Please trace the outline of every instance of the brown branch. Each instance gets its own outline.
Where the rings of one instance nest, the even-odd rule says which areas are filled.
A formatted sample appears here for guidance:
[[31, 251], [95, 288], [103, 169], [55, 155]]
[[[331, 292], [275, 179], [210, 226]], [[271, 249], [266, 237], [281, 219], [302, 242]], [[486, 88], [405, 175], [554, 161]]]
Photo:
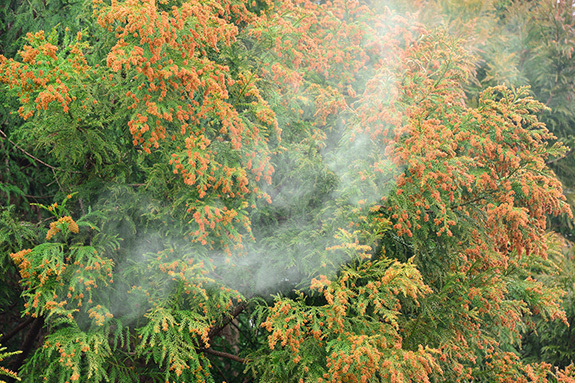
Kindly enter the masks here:
[[203, 348], [199, 350], [199, 351], [220, 357], [230, 359], [243, 364], [245, 361], [245, 359], [240, 357], [236, 355], [225, 352], [213, 350], [212, 348]]
[[25, 321], [21, 323], [9, 333], [1, 337], [2, 341], [5, 343], [19, 332], [25, 328], [34, 321], [35, 318], [31, 317], [28, 317]]
[[[3, 132], [0, 128], [0, 134], [6, 139], [15, 147], [22, 152], [27, 156], [31, 158], [45, 166], [49, 168], [54, 172], [56, 170], [62, 171], [66, 171], [66, 170], [59, 168], [53, 166], [39, 159], [28, 152], [15, 143], [10, 139], [8, 137], [5, 132]], [[79, 174], [82, 172], [69, 170], [70, 173], [75, 173]]]
[[214, 327], [210, 330], [208, 334], [208, 339], [211, 341], [216, 336], [230, 323], [239, 315], [246, 309], [246, 304], [242, 302], [238, 305], [234, 307], [234, 309], [230, 312], [228, 316], [223, 319], [223, 323], [220, 326]]

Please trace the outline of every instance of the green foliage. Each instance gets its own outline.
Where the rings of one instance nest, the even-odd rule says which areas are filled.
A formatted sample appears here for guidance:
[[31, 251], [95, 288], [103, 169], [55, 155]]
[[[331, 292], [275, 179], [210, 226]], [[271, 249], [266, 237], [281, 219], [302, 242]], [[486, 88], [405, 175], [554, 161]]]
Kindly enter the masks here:
[[554, 245], [559, 249], [553, 253], [551, 258], [554, 269], [547, 272], [540, 271], [545, 283], [553, 284], [564, 290], [563, 306], [565, 309], [568, 326], [560, 326], [547, 320], [542, 315], [538, 315], [534, 318], [534, 322], [523, 340], [523, 347], [522, 354], [527, 360], [532, 361], [546, 360], [560, 367], [566, 367], [575, 362], [575, 353], [572, 346], [574, 337], [573, 327], [575, 315], [573, 302], [574, 294], [573, 276], [575, 272], [572, 248], [560, 247], [563, 243], [559, 242]]
[[55, 26], [59, 24], [64, 24], [71, 28], [78, 30], [85, 21], [86, 16], [82, 1], [77, 0], [67, 1], [48, 1], [34, 0], [25, 2], [20, 0], [11, 0], [3, 3], [1, 10], [2, 14], [0, 29], [2, 37], [0, 41], [0, 50], [3, 54], [12, 56], [21, 48], [21, 42], [20, 38], [24, 36], [29, 32], [35, 32], [39, 30], [50, 30]]
[[171, 312], [167, 310], [158, 308], [145, 315], [149, 321], [147, 325], [139, 330], [141, 341], [138, 347], [137, 352], [144, 357], [147, 363], [151, 358], [161, 368], [166, 367], [166, 380], [170, 377], [172, 371], [178, 377], [187, 381], [208, 382], [213, 381], [209, 373], [208, 362], [203, 355], [197, 353], [196, 349], [200, 343], [198, 337], [202, 337], [206, 342], [209, 326], [202, 315], [187, 311], [181, 311]]
[[[16, 206], [12, 205], [1, 210], [0, 223], [0, 243], [2, 247], [0, 250], [0, 254], [6, 257], [9, 253], [14, 252], [30, 244], [35, 238], [37, 233], [29, 222], [18, 221], [14, 211]], [[2, 259], [0, 264], [3, 267], [9, 265]]]
[[81, 330], [74, 321], [63, 318], [53, 321], [54, 330], [47, 336], [42, 347], [44, 351], [33, 356], [27, 366], [24, 375], [30, 377], [24, 381], [33, 381], [38, 369], [42, 369], [42, 377], [46, 380], [62, 383], [67, 381], [97, 382], [108, 379], [107, 372], [107, 365], [111, 358], [111, 349], [108, 341], [110, 328], [107, 326], [87, 332]]
[[[403, 264], [384, 257], [374, 262], [360, 263], [344, 268], [337, 279], [331, 281], [324, 277], [318, 280], [313, 279], [311, 289], [317, 292], [308, 297], [301, 292], [296, 300], [278, 297], [262, 325], [269, 333], [269, 350], [264, 350], [252, 356], [255, 368], [264, 382], [281, 380], [287, 382], [327, 380], [331, 382], [344, 381], [360, 376], [376, 381], [383, 378], [402, 379], [407, 376], [412, 376], [421, 381], [428, 379], [430, 375], [440, 373], [441, 369], [435, 359], [436, 350], [420, 348], [413, 351], [400, 349], [397, 343], [402, 341], [399, 331], [405, 318], [401, 317], [399, 309], [402, 305], [402, 298], [417, 299], [430, 291], [422, 282], [421, 276], [412, 263]], [[323, 303], [310, 305], [310, 301], [319, 299]]]
[[[0, 366], [0, 375], [2, 376], [6, 376], [14, 379], [18, 381], [20, 381], [20, 379], [15, 372], [9, 370], [4, 367]], [[6, 352], [6, 347], [2, 347], [0, 343], [0, 362], [9, 357], [17, 354], [20, 352]], [[5, 381], [0, 379], [0, 383], [5, 383]]]

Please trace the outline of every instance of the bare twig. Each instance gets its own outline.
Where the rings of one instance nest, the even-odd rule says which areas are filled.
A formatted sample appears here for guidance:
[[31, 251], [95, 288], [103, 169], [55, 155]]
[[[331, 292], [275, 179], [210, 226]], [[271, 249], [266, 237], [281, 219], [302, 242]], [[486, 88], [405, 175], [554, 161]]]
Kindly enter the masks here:
[[60, 183], [55, 171], [55, 169], [51, 169], [54, 176], [54, 178], [57, 183], [60, 190], [62, 191], [64, 190], [61, 184]]

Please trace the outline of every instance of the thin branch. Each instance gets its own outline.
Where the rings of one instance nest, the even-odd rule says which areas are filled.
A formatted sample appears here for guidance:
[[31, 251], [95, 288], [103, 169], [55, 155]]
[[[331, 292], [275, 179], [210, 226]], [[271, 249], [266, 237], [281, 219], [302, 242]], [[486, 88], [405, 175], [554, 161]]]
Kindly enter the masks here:
[[241, 335], [248, 340], [248, 341], [252, 346], [257, 347], [251, 336], [245, 334], [243, 330], [239, 328], [239, 326], [233, 321], [231, 321], [230, 324], [232, 326], [235, 328], [236, 328], [240, 335]]
[[55, 169], [51, 169], [54, 176], [54, 178], [58, 185], [60, 190], [63, 191], [65, 190], [63, 189], [61, 184], [60, 183], [55, 171]]
[[243, 364], [245, 361], [245, 359], [240, 357], [236, 355], [225, 352], [213, 350], [212, 348], [203, 348], [199, 351], [206, 353], [216, 356], [224, 358], [230, 359]]
[[51, 199], [54, 197], [52, 196], [38, 196], [25, 194], [24, 196], [27, 198], [36, 199]]
[[[49, 168], [54, 172], [57, 170], [62, 171], [68, 171], [63, 169], [55, 167], [39, 159], [28, 152], [15, 143], [10, 139], [8, 137], [5, 132], [3, 132], [0, 128], [0, 134], [6, 139], [15, 147], [22, 152], [27, 156], [31, 158]], [[69, 170], [68, 172], [73, 173], [82, 174], [80, 173], [82, 172]]]
[[79, 204], [81, 209], [82, 215], [86, 215], [85, 209], [84, 206], [83, 199], [81, 198], [79, 198]]
[[574, 151], [575, 153], [575, 147], [573, 147], [564, 155], [560, 157], [556, 158], [552, 160], [546, 161], [546, 165], [549, 165], [564, 159], [571, 155]]
[[225, 383], [226, 379], [227, 381], [226, 376], [219, 366], [216, 364], [213, 365], [213, 366], [216, 370], [217, 372], [222, 378]]

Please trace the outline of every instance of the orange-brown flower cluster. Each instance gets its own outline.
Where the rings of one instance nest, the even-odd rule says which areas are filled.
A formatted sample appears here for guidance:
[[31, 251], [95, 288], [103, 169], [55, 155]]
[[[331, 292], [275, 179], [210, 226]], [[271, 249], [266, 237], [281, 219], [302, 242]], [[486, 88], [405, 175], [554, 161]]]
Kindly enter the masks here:
[[[254, 206], [258, 199], [269, 200], [269, 196], [258, 187], [260, 180], [270, 182], [274, 169], [271, 162], [270, 136], [280, 141], [280, 130], [274, 112], [260, 94], [258, 73], [252, 73], [247, 69], [233, 75], [228, 66], [215, 61], [205, 52], [229, 47], [236, 42], [239, 31], [236, 23], [240, 20], [251, 23], [265, 20], [249, 11], [245, 4], [228, 1], [218, 1], [174, 3], [171, 11], [162, 11], [151, 1], [130, 0], [106, 5], [100, 1], [94, 1], [94, 11], [100, 25], [115, 35], [116, 43], [107, 58], [107, 66], [114, 71], [126, 70], [132, 89], [125, 94], [127, 105], [134, 113], [128, 124], [135, 144], [147, 153], [166, 145], [174, 153], [170, 161], [174, 174], [181, 174], [185, 184], [194, 189], [201, 204], [209, 204], [209, 210], [222, 209], [215, 201], [240, 198], [250, 200]], [[234, 227], [238, 224], [250, 226], [245, 213], [238, 211], [232, 214], [243, 217], [230, 225], [230, 220], [219, 220], [218, 214], [196, 217], [191, 221], [197, 229], [196, 240], [208, 245], [214, 239], [227, 249], [240, 243], [242, 237]]]
[[[429, 290], [423, 285], [420, 274], [410, 265], [402, 265], [397, 262], [386, 268], [380, 263], [375, 264], [368, 262], [357, 269], [344, 271], [338, 280], [331, 280], [324, 276], [313, 280], [311, 287], [324, 295], [326, 305], [311, 307], [286, 299], [278, 300], [262, 326], [270, 333], [268, 340], [271, 351], [281, 347], [292, 355], [294, 365], [302, 364], [303, 377], [315, 363], [326, 364], [327, 370], [317, 382], [366, 382], [376, 376], [382, 375], [392, 381], [403, 382], [415, 381], [428, 382], [433, 374], [442, 372], [435, 355], [437, 351], [421, 346], [415, 351], [403, 350], [397, 319], [401, 305], [395, 296], [401, 293], [418, 300]], [[325, 360], [316, 359], [300, 351], [311, 349], [326, 349]], [[378, 279], [357, 283], [363, 276], [373, 275], [374, 267], [384, 274]], [[361, 320], [361, 332], [356, 332], [353, 324]]]
[[46, 239], [49, 240], [60, 231], [64, 226], [68, 232], [75, 233], [79, 233], [79, 228], [76, 222], [69, 216], [65, 216], [60, 218], [56, 221], [50, 224], [50, 228], [47, 233]]
[[3, 375], [13, 378], [14, 380], [18, 380], [19, 379], [17, 375], [17, 373], [2, 366], [0, 366], [0, 371], [1, 371]]
[[40, 31], [34, 34], [29, 33], [26, 38], [31, 45], [25, 45], [19, 53], [22, 58], [22, 63], [0, 56], [0, 81], [17, 90], [22, 104], [19, 110], [20, 116], [25, 119], [31, 118], [37, 112], [48, 109], [51, 104], [56, 103], [61, 107], [64, 113], [68, 113], [72, 102], [77, 98], [71, 93], [76, 86], [76, 81], [70, 81], [72, 76], [85, 76], [91, 69], [82, 53], [83, 44], [79, 41], [67, 47], [59, 55], [57, 46], [46, 40], [44, 32]]
[[96, 326], [102, 326], [107, 318], [108, 319], [113, 318], [113, 314], [112, 314], [107, 310], [100, 305], [96, 305], [96, 306], [91, 308], [87, 311], [89, 318], [94, 319], [95, 322], [94, 322]]
[[22, 278], [29, 278], [30, 274], [29, 270], [31, 265], [29, 261], [26, 256], [33, 250], [29, 249], [26, 249], [18, 252], [10, 254], [10, 257], [13, 261], [20, 269], [20, 274]]

